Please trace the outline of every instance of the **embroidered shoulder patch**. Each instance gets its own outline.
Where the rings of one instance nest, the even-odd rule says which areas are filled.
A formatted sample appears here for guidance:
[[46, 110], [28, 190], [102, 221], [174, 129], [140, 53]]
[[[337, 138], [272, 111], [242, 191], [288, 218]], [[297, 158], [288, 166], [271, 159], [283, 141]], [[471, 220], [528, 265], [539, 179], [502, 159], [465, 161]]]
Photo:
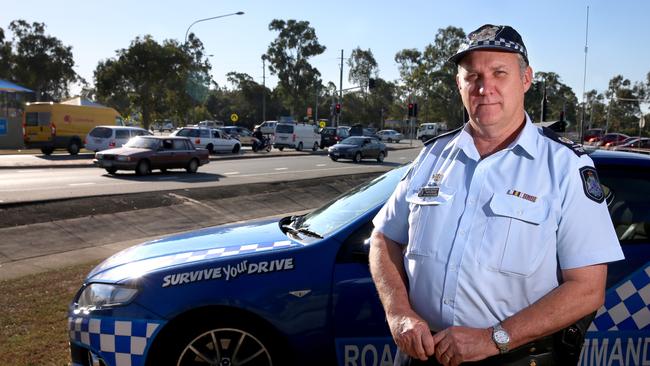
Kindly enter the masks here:
[[581, 145], [565, 137], [559, 135], [554, 131], [546, 127], [543, 127], [542, 130], [543, 135], [567, 147], [573, 151], [577, 156], [585, 155], [587, 153]]
[[602, 203], [605, 197], [605, 194], [599, 182], [598, 176], [596, 170], [592, 167], [587, 166], [579, 169], [584, 191], [587, 197], [592, 200], [598, 203]]

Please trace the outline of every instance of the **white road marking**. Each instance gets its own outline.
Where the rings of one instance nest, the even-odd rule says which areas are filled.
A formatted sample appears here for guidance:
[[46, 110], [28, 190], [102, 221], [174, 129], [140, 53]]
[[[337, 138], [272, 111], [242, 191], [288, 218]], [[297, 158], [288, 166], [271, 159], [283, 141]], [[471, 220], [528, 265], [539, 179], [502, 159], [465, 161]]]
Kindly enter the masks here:
[[407, 157], [401, 157], [398, 159], [403, 160], [407, 160]]
[[235, 175], [240, 174], [240, 172], [236, 172], [237, 171], [233, 172], [226, 172], [222, 174], [224, 175]]
[[83, 183], [76, 183], [68, 184], [68, 186], [81, 186], [94, 185], [97, 183], [91, 182], [87, 182]]
[[275, 168], [274, 170], [278, 171], [283, 170], [287, 170], [290, 168], [284, 167], [282, 168]]
[[320, 167], [327, 166], [327, 164], [318, 164], [315, 166]]

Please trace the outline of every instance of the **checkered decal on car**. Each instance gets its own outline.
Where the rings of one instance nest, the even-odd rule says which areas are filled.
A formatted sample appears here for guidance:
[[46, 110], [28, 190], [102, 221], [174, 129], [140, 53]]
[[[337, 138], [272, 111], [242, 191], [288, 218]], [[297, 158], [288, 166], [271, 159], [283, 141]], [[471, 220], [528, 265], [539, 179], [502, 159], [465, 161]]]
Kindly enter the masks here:
[[[157, 266], [164, 266], [181, 264], [200, 260], [231, 256], [246, 253], [267, 251], [277, 249], [299, 246], [300, 244], [288, 240], [280, 241], [262, 244], [247, 244], [239, 246], [217, 248], [192, 252], [186, 252], [154, 259], [150, 261]], [[110, 258], [95, 270], [99, 270], [110, 267], [114, 261], [118, 261], [123, 256], [128, 256], [129, 251], [127, 250], [114, 257]], [[145, 269], [147, 266], [140, 262], [133, 262], [133, 264]]]
[[108, 365], [117, 366], [135, 366], [144, 365], [144, 352], [150, 339], [161, 324], [132, 320], [118, 320], [103, 318], [81, 317], [68, 317], [70, 339], [89, 347], [106, 361]]
[[607, 291], [604, 304], [598, 311], [595, 318], [588, 331], [623, 331], [646, 330], [650, 329], [650, 263], [646, 263], [646, 265], [640, 268], [625, 280]]

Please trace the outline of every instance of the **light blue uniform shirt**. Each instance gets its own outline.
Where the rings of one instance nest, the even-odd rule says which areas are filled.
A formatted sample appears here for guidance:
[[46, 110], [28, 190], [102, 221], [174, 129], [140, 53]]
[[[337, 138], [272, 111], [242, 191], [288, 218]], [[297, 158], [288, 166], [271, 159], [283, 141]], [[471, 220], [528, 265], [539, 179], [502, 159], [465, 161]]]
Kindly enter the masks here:
[[571, 148], [545, 136], [540, 128], [534, 126], [527, 117], [526, 124], [517, 138], [510, 146], [481, 160], [467, 126], [463, 130], [440, 138], [425, 147], [413, 163], [411, 169], [373, 221], [375, 229], [398, 243], [405, 244], [404, 266], [408, 275], [410, 301], [415, 311], [427, 321], [432, 330], [438, 331], [453, 325], [485, 328], [500, 322], [532, 304], [558, 286], [557, 263], [563, 270], [624, 259], [605, 203], [589, 198], [587, 193], [603, 193], [589, 174], [582, 174], [581, 169], [593, 172], [593, 162], [587, 155], [578, 156]]

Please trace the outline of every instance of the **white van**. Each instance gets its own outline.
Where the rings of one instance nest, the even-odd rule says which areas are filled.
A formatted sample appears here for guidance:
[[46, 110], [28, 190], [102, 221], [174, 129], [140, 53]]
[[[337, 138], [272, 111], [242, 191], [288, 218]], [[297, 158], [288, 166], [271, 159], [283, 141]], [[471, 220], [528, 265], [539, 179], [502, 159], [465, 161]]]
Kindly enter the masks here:
[[446, 123], [442, 122], [435, 122], [433, 123], [423, 123], [419, 125], [417, 132], [416, 138], [424, 142], [432, 138], [445, 131], [446, 131]]
[[152, 133], [144, 129], [138, 127], [120, 126], [97, 126], [92, 129], [85, 138], [85, 148], [94, 152], [96, 152], [108, 149], [121, 147], [133, 137], [145, 135], [152, 135]]
[[282, 151], [285, 147], [294, 148], [298, 151], [300, 151], [304, 148], [310, 148], [314, 151], [318, 150], [320, 143], [321, 136], [318, 132], [318, 128], [316, 125], [300, 123], [277, 123], [275, 130], [275, 137], [273, 147]]

